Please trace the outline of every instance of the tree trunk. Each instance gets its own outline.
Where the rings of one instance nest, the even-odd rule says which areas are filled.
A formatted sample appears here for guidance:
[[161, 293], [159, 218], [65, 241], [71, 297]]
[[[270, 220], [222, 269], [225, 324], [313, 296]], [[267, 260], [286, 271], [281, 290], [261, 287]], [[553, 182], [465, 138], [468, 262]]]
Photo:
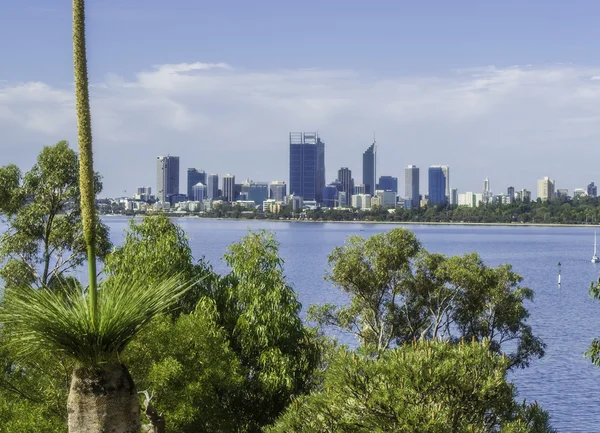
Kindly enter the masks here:
[[122, 363], [98, 367], [76, 368], [73, 374], [68, 401], [68, 433], [140, 433], [141, 427], [140, 404], [134, 383], [126, 367]]

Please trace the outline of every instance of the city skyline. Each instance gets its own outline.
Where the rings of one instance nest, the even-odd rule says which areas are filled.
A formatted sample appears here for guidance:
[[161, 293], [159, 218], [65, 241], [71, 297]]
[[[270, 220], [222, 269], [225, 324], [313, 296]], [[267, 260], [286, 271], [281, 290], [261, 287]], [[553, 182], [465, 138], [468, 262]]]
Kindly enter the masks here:
[[[138, 184], [154, 185], [154, 175], [146, 169], [153, 155], [175, 153], [189, 166], [223, 174], [231, 171], [241, 177], [287, 179], [287, 154], [281, 150], [282, 138], [291, 130], [318, 130], [328, 144], [325, 160], [329, 182], [338, 167], [352, 168], [356, 182], [361, 182], [361, 157], [375, 130], [380, 144], [377, 172], [403, 179], [401, 168], [412, 163], [423, 169], [438, 160], [453, 168], [451, 185], [462, 191], [472, 189], [488, 176], [499, 190], [510, 185], [522, 185], [533, 191], [539, 177], [548, 175], [570, 190], [587, 185], [597, 174], [594, 158], [581, 158], [600, 141], [600, 65], [593, 54], [600, 31], [591, 21], [600, 4], [585, 1], [586, 15], [567, 5], [545, 3], [543, 8], [530, 2], [477, 4], [436, 2], [434, 16], [426, 4], [401, 2], [376, 6], [365, 3], [342, 9], [310, 1], [302, 4], [237, 4], [238, 16], [219, 3], [200, 6], [189, 1], [120, 3], [110, 0], [89, 5], [89, 59], [96, 168], [104, 177], [104, 196], [132, 194]], [[0, 17], [0, 44], [4, 50], [0, 79], [2, 165], [12, 163], [24, 168], [32, 167], [41, 148], [65, 139], [77, 148], [74, 106], [69, 4], [34, 1], [8, 3]], [[291, 12], [315, 32], [285, 32]], [[194, 42], [210, 39], [220, 41], [198, 50]], [[335, 17], [340, 25], [333, 32], [328, 25]], [[166, 30], [159, 35], [155, 31], [158, 25]], [[34, 37], [42, 30], [46, 38]], [[319, 14], [309, 12], [314, 5]]]

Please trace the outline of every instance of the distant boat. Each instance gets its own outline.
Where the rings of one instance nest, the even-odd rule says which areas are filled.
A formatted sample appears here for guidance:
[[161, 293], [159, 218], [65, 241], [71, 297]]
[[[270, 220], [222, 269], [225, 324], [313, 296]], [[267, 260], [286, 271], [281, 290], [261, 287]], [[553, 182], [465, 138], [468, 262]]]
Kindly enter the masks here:
[[596, 234], [596, 230], [595, 232], [594, 239], [594, 252], [593, 256], [591, 260], [592, 263], [596, 263], [600, 262], [600, 257], [598, 257], [597, 252]]

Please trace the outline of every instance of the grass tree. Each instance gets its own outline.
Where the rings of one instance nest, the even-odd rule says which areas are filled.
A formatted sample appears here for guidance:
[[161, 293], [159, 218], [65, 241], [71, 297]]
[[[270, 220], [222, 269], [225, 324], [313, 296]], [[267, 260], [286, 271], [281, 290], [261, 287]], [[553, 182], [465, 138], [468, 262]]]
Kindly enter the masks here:
[[62, 291], [21, 287], [6, 291], [0, 313], [0, 321], [10, 334], [10, 343], [23, 358], [39, 351], [59, 352], [71, 358], [76, 364], [72, 377], [68, 403], [68, 425], [70, 433], [140, 433], [140, 404], [134, 383], [125, 365], [121, 363], [119, 355], [142, 327], [155, 317], [169, 309], [186, 290], [179, 275], [150, 283], [135, 271], [106, 281], [98, 287], [95, 256], [96, 241], [94, 228], [96, 220], [91, 126], [86, 57], [84, 0], [73, 0], [73, 30], [75, 85], [78, 128], [81, 207], [84, 235], [87, 248], [89, 277], [87, 290], [83, 292], [66, 288]]

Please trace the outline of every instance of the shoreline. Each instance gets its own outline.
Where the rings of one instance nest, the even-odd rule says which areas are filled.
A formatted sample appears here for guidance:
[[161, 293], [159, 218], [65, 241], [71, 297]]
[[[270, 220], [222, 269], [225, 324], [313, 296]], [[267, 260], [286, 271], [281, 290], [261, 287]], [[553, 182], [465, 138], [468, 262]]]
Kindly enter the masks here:
[[[233, 218], [201, 217], [194, 215], [173, 215], [167, 214], [169, 218], [194, 219], [202, 220], [225, 221], [243, 221], [264, 222], [297, 223], [307, 223], [326, 224], [330, 223], [341, 224], [372, 224], [405, 225], [460, 226], [487, 226], [510, 227], [574, 227], [589, 228], [594, 227], [598, 228], [600, 224], [575, 224], [571, 223], [567, 224], [555, 223], [503, 223], [499, 222], [495, 223], [461, 222], [426, 222], [404, 221], [337, 221], [331, 220], [323, 221], [288, 219], [265, 219]], [[137, 218], [145, 215], [139, 215], [131, 216], [119, 214], [104, 214], [99, 217], [114, 217]]]

